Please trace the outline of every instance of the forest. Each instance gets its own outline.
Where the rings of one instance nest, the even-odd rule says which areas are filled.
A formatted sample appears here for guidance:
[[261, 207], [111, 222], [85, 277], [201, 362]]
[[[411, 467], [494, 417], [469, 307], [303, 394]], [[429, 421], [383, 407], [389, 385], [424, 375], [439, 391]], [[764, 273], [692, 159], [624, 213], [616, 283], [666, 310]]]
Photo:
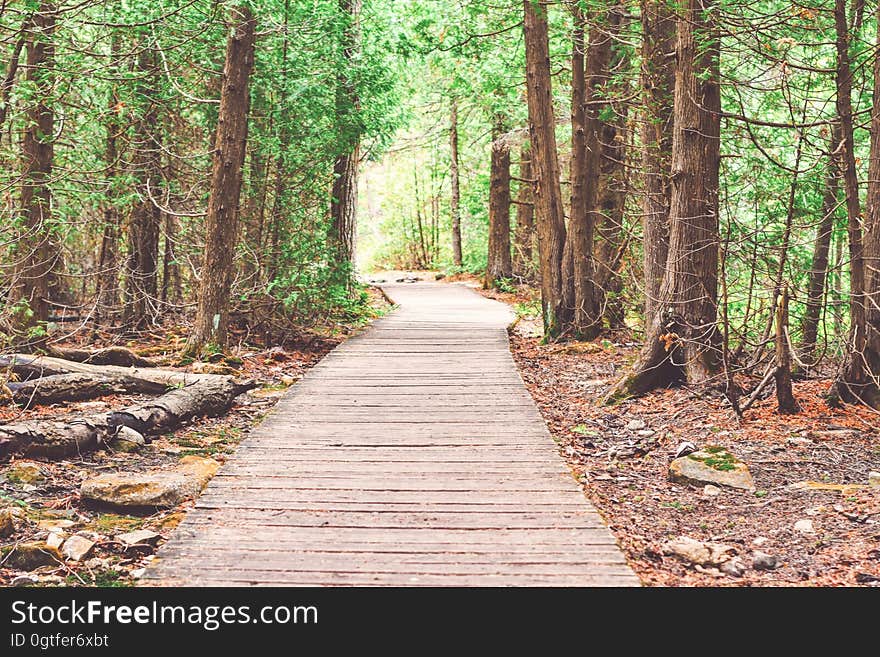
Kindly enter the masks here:
[[[857, 567], [791, 566], [786, 582], [878, 584], [880, 547], [862, 524], [880, 512], [876, 413], [880, 410], [880, 4], [864, 0], [505, 0], [3, 0], [0, 4], [0, 381], [0, 457], [49, 463], [127, 441], [144, 449], [170, 442], [223, 462], [242, 436], [222, 446], [172, 437], [195, 418], [228, 416], [245, 434], [240, 399], [278, 398], [323, 355], [371, 323], [393, 322], [398, 302], [392, 285], [464, 286], [505, 304], [516, 319], [509, 331], [514, 360], [569, 465], [580, 478], [594, 456], [608, 482], [622, 471], [621, 459], [649, 459], [662, 448], [681, 459], [710, 439], [734, 451], [741, 435], [742, 453], [780, 465], [765, 481], [779, 483], [784, 464], [766, 442], [773, 439], [813, 455], [791, 484], [841, 486], [846, 508], [834, 517], [858, 516]], [[587, 495], [604, 515], [643, 584], [712, 583], [714, 577], [749, 577], [727, 558], [658, 570], [656, 560], [683, 554], [654, 529], [626, 535], [602, 478]], [[697, 531], [665, 488], [658, 505], [682, 534]], [[781, 524], [804, 509], [791, 493], [781, 494]], [[666, 461], [648, 466], [654, 487], [667, 478]], [[662, 430], [643, 420], [654, 408], [670, 416]], [[7, 475], [7, 496], [33, 506]], [[718, 471], [739, 470], [741, 462], [725, 452]], [[756, 581], [777, 568], [754, 565]], [[146, 567], [146, 550], [128, 569]], [[827, 444], [832, 464], [815, 456]], [[772, 487], [758, 485], [756, 506]]]

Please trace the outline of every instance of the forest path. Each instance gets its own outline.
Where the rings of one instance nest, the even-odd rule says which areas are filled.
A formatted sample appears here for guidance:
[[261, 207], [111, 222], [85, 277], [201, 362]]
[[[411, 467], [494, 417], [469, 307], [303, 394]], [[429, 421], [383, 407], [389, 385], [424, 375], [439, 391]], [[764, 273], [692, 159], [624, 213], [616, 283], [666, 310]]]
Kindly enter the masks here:
[[484, 298], [461, 285], [418, 283], [382, 286], [400, 307], [336, 349], [302, 379], [243, 443], [203, 493], [145, 575], [145, 583], [157, 585], [551, 585], [639, 585], [612, 536], [564, 464], [541, 416], [524, 386], [510, 353], [506, 329], [513, 316], [505, 305]]

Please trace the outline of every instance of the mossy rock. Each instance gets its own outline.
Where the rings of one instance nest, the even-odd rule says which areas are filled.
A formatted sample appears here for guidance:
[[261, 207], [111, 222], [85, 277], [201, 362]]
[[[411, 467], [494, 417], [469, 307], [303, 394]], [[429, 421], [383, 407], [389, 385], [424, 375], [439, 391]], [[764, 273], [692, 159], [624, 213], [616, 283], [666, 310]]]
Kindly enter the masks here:
[[710, 446], [699, 451], [673, 460], [669, 467], [669, 477], [671, 481], [687, 484], [700, 485], [709, 484], [743, 490], [752, 491], [756, 489], [753, 479], [748, 467], [725, 448], [718, 446]]
[[63, 557], [57, 548], [52, 547], [44, 542], [29, 542], [3, 548], [2, 553], [4, 567], [27, 571], [31, 571], [42, 566], [56, 566], [63, 563]]

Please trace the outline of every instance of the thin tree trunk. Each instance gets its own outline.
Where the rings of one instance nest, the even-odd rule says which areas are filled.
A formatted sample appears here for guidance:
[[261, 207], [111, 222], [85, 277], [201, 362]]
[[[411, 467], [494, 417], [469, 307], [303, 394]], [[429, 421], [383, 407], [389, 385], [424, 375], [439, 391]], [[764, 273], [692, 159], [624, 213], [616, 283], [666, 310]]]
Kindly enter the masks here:
[[835, 0], [834, 15], [835, 19], [837, 60], [836, 83], [836, 103], [842, 137], [843, 147], [841, 154], [848, 223], [850, 267], [850, 333], [848, 339], [848, 352], [837, 378], [828, 393], [829, 402], [834, 405], [838, 400], [858, 402], [871, 385], [865, 360], [866, 344], [865, 275], [858, 177], [856, 164], [852, 101], [852, 77], [849, 52], [850, 44], [846, 5], [846, 0]]
[[24, 20], [10, 57], [6, 75], [3, 80], [0, 86], [0, 131], [2, 131], [4, 125], [8, 114], [11, 98], [12, 91], [15, 85], [15, 81], [20, 62], [21, 53], [28, 39], [28, 32], [32, 29], [33, 15], [28, 15]]
[[19, 263], [11, 299], [14, 304], [24, 301], [28, 307], [20, 307], [15, 322], [22, 331], [49, 320], [49, 281], [57, 258], [56, 247], [52, 240], [51, 193], [49, 183], [52, 173], [54, 153], [54, 116], [52, 97], [55, 78], [54, 45], [55, 5], [43, 2], [34, 17], [30, 35], [27, 42], [27, 80], [33, 89], [27, 113], [27, 122], [22, 141], [22, 160], [21, 212], [26, 233], [15, 249]]
[[572, 9], [574, 16], [574, 27], [572, 35], [572, 95], [571, 112], [572, 136], [570, 217], [568, 225], [566, 263], [564, 268], [571, 276], [570, 293], [565, 296], [571, 296], [573, 329], [578, 336], [589, 339], [596, 336], [601, 331], [601, 314], [594, 279], [593, 247], [597, 213], [600, 123], [598, 109], [593, 103], [596, 97], [601, 75], [606, 72], [610, 56], [610, 37], [598, 26], [590, 32], [589, 52], [585, 53], [584, 29], [585, 17], [579, 5], [575, 4]]
[[643, 32], [641, 78], [643, 93], [642, 164], [644, 183], [644, 193], [642, 199], [645, 297], [645, 327], [651, 327], [660, 297], [660, 289], [665, 273], [669, 244], [669, 211], [671, 190], [669, 176], [672, 148], [673, 101], [675, 80], [674, 56], [675, 48], [675, 19], [666, 0], [641, 0], [641, 15]]
[[832, 128], [822, 204], [822, 218], [817, 230], [810, 270], [805, 312], [802, 324], [802, 340], [800, 348], [801, 360], [808, 362], [815, 358], [819, 324], [824, 300], [829, 266], [829, 253], [837, 212], [840, 168], [838, 158], [834, 153], [841, 141], [839, 127], [836, 122]]
[[630, 394], [638, 394], [682, 380], [695, 384], [708, 384], [718, 371], [719, 337], [717, 322], [717, 297], [719, 245], [718, 220], [718, 193], [720, 126], [719, 42], [713, 14], [714, 0], [687, 0], [677, 24], [677, 55], [671, 176], [669, 255], [660, 295], [663, 312], [656, 314], [647, 332], [645, 345], [631, 372], [618, 383], [608, 396], [609, 401]]
[[230, 19], [232, 27], [228, 38], [215, 144], [211, 191], [206, 219], [207, 233], [204, 263], [201, 274], [199, 304], [192, 333], [186, 345], [186, 354], [197, 355], [208, 349], [224, 349], [226, 345], [230, 291], [234, 270], [234, 254], [238, 232], [238, 212], [247, 140], [249, 103], [249, 81], [254, 66], [255, 20], [248, 5], [232, 8]]
[[336, 262], [347, 281], [351, 284], [356, 250], [358, 186], [358, 170], [360, 159], [360, 145], [361, 129], [359, 116], [360, 100], [352, 78], [348, 71], [355, 66], [359, 56], [359, 18], [361, 10], [361, 0], [339, 0], [339, 6], [347, 21], [343, 39], [343, 58], [346, 69], [338, 75], [336, 102], [338, 145], [342, 150], [334, 165], [331, 205], [331, 230], [336, 249]]
[[524, 37], [526, 52], [527, 91], [532, 164], [535, 181], [535, 200], [542, 295], [542, 311], [545, 336], [551, 338], [559, 335], [568, 323], [570, 313], [563, 305], [562, 263], [566, 232], [560, 184], [551, 83], [548, 28], [546, 8], [530, 0], [524, 0]]
[[532, 180], [531, 154], [529, 148], [529, 140], [525, 140], [521, 147], [519, 165], [519, 185], [515, 202], [516, 208], [516, 226], [514, 236], [513, 270], [516, 276], [527, 281], [533, 280], [534, 276], [533, 247], [535, 227], [534, 222], [534, 202], [533, 198], [534, 184]]
[[160, 127], [157, 96], [160, 77], [156, 51], [145, 39], [140, 40], [137, 67], [140, 78], [138, 86], [138, 95], [141, 105], [135, 127], [133, 168], [138, 199], [131, 213], [128, 232], [128, 254], [126, 266], [125, 304], [122, 321], [132, 330], [144, 329], [157, 315], [158, 269], [159, 243], [161, 221], [161, 212], [151, 198], [159, 196], [162, 177]]
[[497, 279], [511, 278], [513, 271], [511, 256], [510, 221], [511, 192], [510, 187], [510, 148], [503, 136], [505, 132], [504, 118], [499, 115], [495, 123], [491, 148], [488, 255], [485, 287], [489, 288], [494, 287]]
[[461, 219], [460, 212], [459, 150], [458, 145], [458, 106], [457, 99], [453, 98], [451, 103], [449, 136], [450, 148], [450, 175], [451, 183], [450, 204], [452, 239], [453, 265], [460, 268], [463, 262], [462, 253]]
[[800, 412], [800, 406], [793, 394], [791, 372], [791, 359], [790, 346], [788, 340], [788, 287], [784, 285], [777, 299], [776, 316], [775, 320], [776, 326], [776, 366], [775, 377], [777, 404], [777, 409], [780, 414], [793, 414]]

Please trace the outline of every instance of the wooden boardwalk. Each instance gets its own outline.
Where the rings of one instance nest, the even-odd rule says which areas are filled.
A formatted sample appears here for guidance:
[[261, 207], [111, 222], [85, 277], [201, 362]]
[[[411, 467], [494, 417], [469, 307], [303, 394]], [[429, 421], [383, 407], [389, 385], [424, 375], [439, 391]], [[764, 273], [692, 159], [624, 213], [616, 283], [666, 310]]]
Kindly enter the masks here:
[[401, 307], [332, 352], [296, 385], [221, 469], [145, 575], [145, 583], [158, 585], [400, 585], [506, 586], [639, 585], [612, 536], [567, 469], [519, 375], [509, 351], [506, 328], [512, 318], [506, 306], [486, 299], [461, 285], [420, 283], [389, 285], [384, 289]]

